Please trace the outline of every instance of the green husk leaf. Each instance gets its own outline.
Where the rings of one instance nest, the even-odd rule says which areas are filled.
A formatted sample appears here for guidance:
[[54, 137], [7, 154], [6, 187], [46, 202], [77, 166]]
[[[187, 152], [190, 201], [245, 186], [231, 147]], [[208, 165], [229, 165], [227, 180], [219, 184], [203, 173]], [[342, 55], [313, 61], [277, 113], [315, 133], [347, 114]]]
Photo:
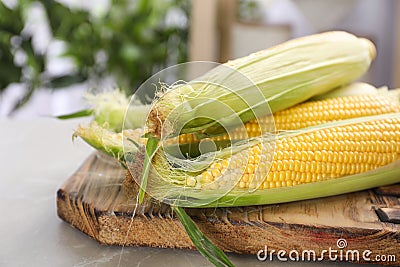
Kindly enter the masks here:
[[146, 144], [146, 148], [144, 161], [144, 165], [142, 173], [142, 178], [140, 187], [139, 192], [139, 203], [140, 205], [143, 201], [147, 184], [148, 176], [151, 165], [151, 162], [154, 155], [157, 149], [159, 141], [160, 140], [151, 136], [148, 136], [148, 139]]
[[137, 140], [140, 135], [131, 130], [128, 130], [120, 133], [116, 133], [106, 128], [99, 125], [95, 122], [92, 122], [88, 125], [79, 125], [73, 135], [73, 140], [78, 137], [82, 138], [84, 141], [94, 148], [116, 159], [122, 163], [124, 160], [124, 153], [136, 153], [138, 149], [137, 143], [135, 144], [128, 140], [133, 139]]
[[227, 63], [217, 67], [195, 80], [185, 84], [178, 84], [162, 95], [151, 111], [149, 130], [159, 135], [164, 122], [175, 124], [167, 130], [173, 134], [188, 133], [202, 130], [205, 134], [214, 135], [220, 134], [223, 128], [234, 126], [259, 116], [263, 116], [287, 108], [304, 101], [316, 95], [321, 94], [357, 79], [367, 70], [375, 55], [373, 44], [366, 40], [344, 32], [330, 32], [293, 40], [275, 47]]
[[140, 146], [137, 141], [133, 140], [133, 139], [128, 137], [127, 140], [129, 141], [136, 146], [137, 149], [138, 147], [138, 150]]
[[378, 94], [378, 89], [372, 85], [367, 83], [361, 82], [354, 82], [356, 83], [351, 83], [337, 88], [324, 94], [321, 94], [313, 97], [311, 100], [323, 100], [333, 98], [349, 96], [362, 95], [371, 95]]
[[201, 254], [205, 257], [213, 264], [218, 267], [223, 267], [228, 266], [233, 267], [233, 264], [222, 250], [219, 248], [200, 231], [196, 225], [188, 215], [182, 207], [172, 206], [173, 211], [175, 212], [180, 221], [184, 227], [188, 235], [194, 244]]
[[[256, 190], [253, 192], [235, 189], [227, 193], [222, 190], [214, 190], [209, 192], [196, 190], [185, 191], [186, 197], [180, 194], [179, 198], [173, 198], [176, 205], [187, 207], [201, 208], [212, 207], [228, 207], [243, 206], [262, 205], [282, 203], [310, 199], [331, 196], [359, 191], [400, 182], [400, 160], [371, 171], [343, 177], [329, 180], [287, 187], [276, 188], [263, 190]], [[209, 201], [214, 200], [218, 195], [222, 196], [217, 201]]]
[[56, 117], [56, 118], [64, 120], [65, 119], [71, 119], [76, 118], [85, 117], [93, 115], [93, 109], [85, 109], [73, 113], [57, 116]]

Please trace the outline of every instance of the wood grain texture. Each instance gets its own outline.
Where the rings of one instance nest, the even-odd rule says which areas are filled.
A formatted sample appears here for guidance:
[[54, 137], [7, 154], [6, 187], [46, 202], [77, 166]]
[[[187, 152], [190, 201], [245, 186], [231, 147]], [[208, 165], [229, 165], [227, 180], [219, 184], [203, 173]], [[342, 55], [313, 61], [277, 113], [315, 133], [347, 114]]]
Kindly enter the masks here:
[[[400, 206], [399, 197], [392, 195], [388, 196], [378, 190], [370, 190], [338, 196], [276, 205], [256, 206], [239, 208], [187, 209], [188, 213], [204, 233], [225, 251], [254, 254], [267, 245], [269, 249], [289, 251], [295, 249], [299, 251], [312, 249], [319, 253], [326, 248], [338, 249], [336, 243], [339, 238], [346, 239], [348, 246], [344, 249], [362, 251], [368, 249], [373, 252], [371, 258], [378, 254], [396, 255], [396, 262], [384, 262], [388, 264], [400, 266], [400, 226], [392, 221], [383, 222], [378, 218], [397, 218]], [[93, 154], [57, 192], [57, 207], [59, 217], [103, 244], [114, 245], [141, 246], [194, 249], [193, 245], [179, 221], [171, 211], [170, 206], [149, 200], [137, 208], [135, 199], [128, 198], [121, 186], [126, 172], [116, 164]], [[131, 217], [136, 206], [136, 215]]]

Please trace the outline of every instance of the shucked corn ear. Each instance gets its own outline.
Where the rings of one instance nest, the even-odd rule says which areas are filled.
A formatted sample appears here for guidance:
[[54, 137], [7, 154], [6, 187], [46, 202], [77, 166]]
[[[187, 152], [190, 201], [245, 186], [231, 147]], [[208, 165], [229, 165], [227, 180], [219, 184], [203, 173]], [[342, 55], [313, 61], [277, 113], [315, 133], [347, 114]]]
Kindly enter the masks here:
[[292, 132], [287, 132], [276, 135], [276, 143], [267, 136], [253, 139], [247, 144], [236, 148], [232, 154], [224, 148], [211, 162], [205, 162], [209, 167], [196, 163], [199, 169], [185, 170], [178, 166], [183, 166], [182, 162], [172, 163], [164, 158], [162, 150], [158, 151], [153, 160], [153, 167], [150, 173], [149, 192], [158, 199], [181, 206], [199, 207], [257, 205], [277, 203], [340, 194], [393, 183], [400, 182], [400, 113], [388, 114], [351, 119], [319, 125]]
[[246, 57], [230, 61], [217, 67], [195, 80], [183, 85], [176, 85], [162, 94], [151, 109], [148, 124], [148, 130], [154, 137], [160, 137], [162, 130], [171, 135], [200, 131], [210, 135], [222, 133], [224, 128], [239, 124], [270, 113], [267, 103], [273, 113], [304, 101], [315, 95], [321, 94], [356, 79], [365, 73], [375, 56], [375, 46], [369, 41], [345, 32], [327, 32], [292, 40], [272, 48], [252, 54]]
[[[240, 188], [262, 189], [289, 186], [305, 183], [316, 182], [364, 172], [389, 164], [397, 160], [400, 154], [400, 118], [383, 118], [378, 120], [321, 129], [292, 136], [277, 138], [274, 154], [262, 154], [262, 144], [258, 144], [229, 158], [215, 162], [204, 172], [197, 179], [201, 186], [210, 186], [214, 189], [226, 186], [231, 182]], [[236, 175], [229, 175], [231, 171], [242, 167], [244, 171], [239, 180], [229, 181]], [[267, 160], [262, 162], [263, 155]], [[267, 151], [274, 147], [266, 147]], [[271, 165], [267, 163], [272, 160]]]
[[[359, 95], [339, 97], [322, 100], [304, 102], [293, 107], [277, 112], [273, 115], [275, 126], [277, 131], [286, 130], [294, 130], [307, 127], [334, 121], [358, 117], [400, 112], [400, 107], [398, 99], [386, 94], [372, 94], [370, 95]], [[268, 131], [262, 127], [267, 127], [271, 121], [271, 116], [266, 116], [258, 120], [253, 120], [244, 124], [244, 127], [239, 127], [229, 134], [211, 138], [216, 141], [225, 140], [241, 140], [248, 138], [260, 136], [262, 132]], [[178, 137], [180, 144], [190, 143], [199, 141], [194, 134], [183, 134]]]

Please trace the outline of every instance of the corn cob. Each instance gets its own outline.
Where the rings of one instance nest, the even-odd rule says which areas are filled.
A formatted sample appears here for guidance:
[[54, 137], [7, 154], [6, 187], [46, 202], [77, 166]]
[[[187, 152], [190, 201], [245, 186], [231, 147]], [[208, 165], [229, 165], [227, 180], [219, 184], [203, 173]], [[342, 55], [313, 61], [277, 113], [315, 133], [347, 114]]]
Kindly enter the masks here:
[[208, 170], [202, 173], [201, 177], [197, 178], [203, 186], [210, 186], [215, 189], [220, 186], [231, 186], [227, 180], [230, 176], [229, 171], [242, 167], [244, 171], [239, 180], [232, 180], [240, 188], [255, 189], [257, 185], [261, 189], [289, 186], [320, 181], [369, 171], [391, 163], [398, 159], [400, 152], [400, 119], [383, 119], [379, 120], [330, 128], [326, 128], [289, 137], [279, 138], [276, 142], [275, 152], [269, 165], [267, 160], [262, 161], [262, 144], [258, 144], [227, 159], [213, 163]]
[[[257, 205], [277, 203], [340, 194], [393, 183], [400, 181], [400, 113], [393, 113], [350, 119], [323, 124], [295, 131], [285, 132], [274, 135], [250, 139], [247, 143], [234, 145], [216, 152], [203, 155], [199, 160], [193, 161], [182, 159], [166, 158], [163, 149], [159, 149], [153, 158], [148, 187], [149, 194], [161, 201], [171, 204], [189, 207], [201, 207]], [[133, 173], [139, 170], [133, 168]]]
[[151, 109], [148, 120], [148, 131], [155, 137], [160, 137], [162, 131], [166, 131], [170, 136], [199, 131], [203, 131], [209, 135], [222, 133], [224, 127], [238, 125], [242, 122], [247, 122], [257, 117], [264, 116], [292, 106], [308, 99], [315, 95], [321, 94], [360, 77], [368, 68], [375, 55], [375, 46], [369, 41], [344, 32], [330, 32], [306, 37], [290, 41], [270, 49], [264, 50], [246, 57], [231, 61], [212, 70], [201, 77], [187, 84], [174, 86], [159, 97]]
[[[294, 130], [307, 127], [334, 121], [352, 118], [376, 115], [380, 114], [400, 112], [400, 107], [398, 100], [386, 95], [378, 95], [359, 95], [339, 97], [323, 100], [305, 102], [284, 110], [275, 113], [273, 118], [275, 125], [277, 131], [284, 130]], [[258, 120], [253, 120], [244, 124], [244, 127], [240, 127], [232, 131], [232, 133], [210, 138], [215, 141], [228, 140], [242, 140], [246, 138], [250, 138], [260, 136], [262, 132], [266, 132], [272, 121], [269, 115]], [[178, 138], [180, 144], [199, 142], [199, 139], [193, 134], [182, 134]], [[174, 142], [178, 142], [175, 138]]]

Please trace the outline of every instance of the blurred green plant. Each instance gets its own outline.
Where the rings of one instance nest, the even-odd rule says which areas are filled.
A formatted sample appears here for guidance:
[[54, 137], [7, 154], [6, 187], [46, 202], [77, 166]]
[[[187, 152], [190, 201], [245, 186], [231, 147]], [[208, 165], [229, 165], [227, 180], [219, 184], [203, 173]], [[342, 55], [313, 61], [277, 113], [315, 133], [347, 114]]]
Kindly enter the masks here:
[[[52, 0], [19, 0], [15, 5], [9, 6], [0, 0], [0, 95], [11, 83], [21, 83], [27, 88], [25, 94], [15, 106], [12, 111], [17, 109], [27, 102], [35, 90], [39, 87], [53, 89], [61, 88], [86, 81], [101, 82], [102, 78], [112, 76], [118, 84], [117, 85], [128, 93], [133, 93], [138, 87], [142, 83], [154, 73], [168, 66], [187, 61], [188, 23], [190, 0], [110, 0], [110, 6], [102, 12], [95, 12], [81, 8], [68, 6], [60, 2]], [[26, 26], [32, 5], [40, 5], [44, 11], [53, 39], [65, 42], [66, 49], [62, 56], [72, 59], [75, 65], [75, 70], [71, 73], [58, 76], [49, 76], [47, 51], [41, 52], [35, 49], [31, 34], [27, 33]]]
[[[238, 8], [236, 9], [237, 15], [236, 13], [237, 17], [240, 21], [246, 22], [250, 22], [256, 23], [261, 21], [262, 19], [262, 8], [260, 4], [259, 0], [238, 0], [237, 2], [238, 4]], [[265, 2], [268, 3], [268, 1]]]

